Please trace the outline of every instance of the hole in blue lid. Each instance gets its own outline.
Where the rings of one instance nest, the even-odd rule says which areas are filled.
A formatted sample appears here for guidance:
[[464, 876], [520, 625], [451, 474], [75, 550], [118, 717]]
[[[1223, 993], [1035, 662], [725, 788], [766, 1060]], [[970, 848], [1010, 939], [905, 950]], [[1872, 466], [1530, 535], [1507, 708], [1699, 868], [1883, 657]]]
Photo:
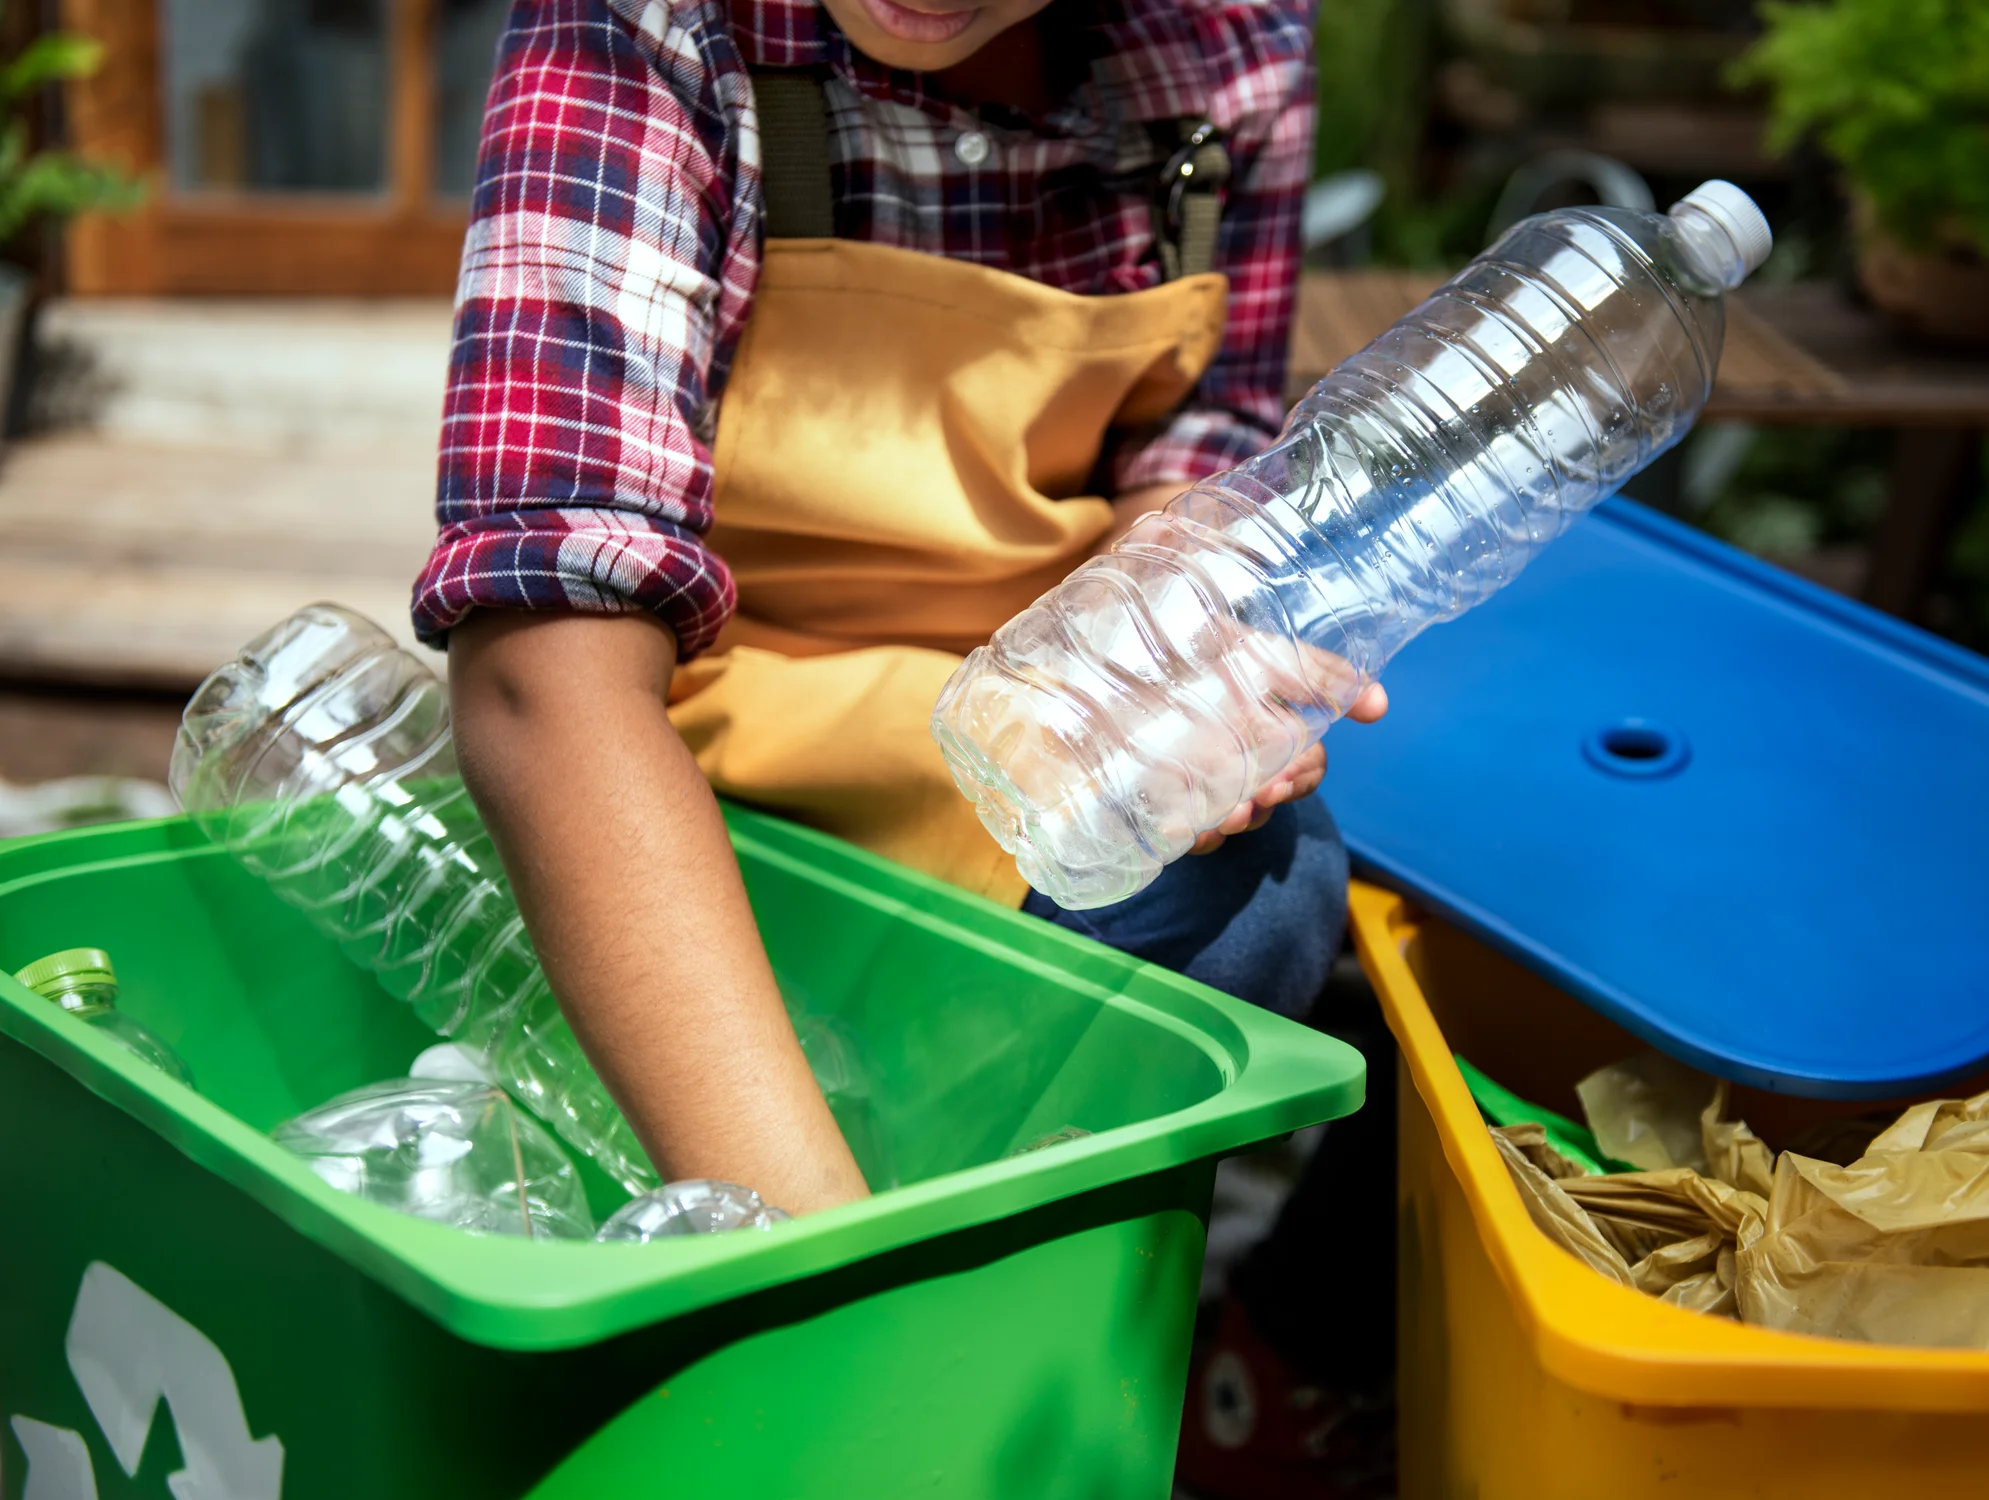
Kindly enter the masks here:
[[1594, 767], [1614, 775], [1637, 778], [1652, 778], [1670, 775], [1683, 768], [1691, 754], [1684, 736], [1662, 725], [1638, 718], [1627, 718], [1591, 733], [1583, 742], [1583, 755]]

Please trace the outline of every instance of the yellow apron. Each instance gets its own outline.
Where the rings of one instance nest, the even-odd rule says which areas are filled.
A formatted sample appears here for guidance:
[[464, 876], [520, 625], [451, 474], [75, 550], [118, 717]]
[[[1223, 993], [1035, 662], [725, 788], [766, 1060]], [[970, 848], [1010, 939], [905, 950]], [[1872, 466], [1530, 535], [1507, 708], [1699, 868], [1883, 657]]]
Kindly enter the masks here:
[[753, 308], [722, 401], [714, 451], [716, 490], [711, 544], [736, 575], [740, 610], [710, 653], [678, 670], [669, 715], [716, 791], [806, 823], [996, 900], [1018, 905], [1027, 888], [952, 781], [926, 727], [934, 703], [961, 656], [1068, 573], [1110, 528], [1110, 503], [1082, 494], [1109, 428], [1158, 421], [1186, 395], [1217, 349], [1224, 315], [1225, 279], [1202, 273], [1122, 296], [1083, 297], [970, 263], [848, 240], [769, 239]]

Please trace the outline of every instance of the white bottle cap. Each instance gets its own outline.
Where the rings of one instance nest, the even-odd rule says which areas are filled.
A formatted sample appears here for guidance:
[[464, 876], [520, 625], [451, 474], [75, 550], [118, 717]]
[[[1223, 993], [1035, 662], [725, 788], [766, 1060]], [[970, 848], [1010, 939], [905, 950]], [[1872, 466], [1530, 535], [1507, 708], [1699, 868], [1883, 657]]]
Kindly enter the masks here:
[[1730, 182], [1714, 179], [1703, 183], [1687, 195], [1678, 206], [1691, 204], [1713, 218], [1727, 233], [1740, 253], [1747, 273], [1751, 273], [1762, 265], [1772, 249], [1772, 233], [1764, 215], [1748, 194]]
[[425, 1049], [409, 1066], [408, 1077], [415, 1079], [491, 1083], [491, 1079], [479, 1058], [467, 1048], [455, 1043], [441, 1043]]

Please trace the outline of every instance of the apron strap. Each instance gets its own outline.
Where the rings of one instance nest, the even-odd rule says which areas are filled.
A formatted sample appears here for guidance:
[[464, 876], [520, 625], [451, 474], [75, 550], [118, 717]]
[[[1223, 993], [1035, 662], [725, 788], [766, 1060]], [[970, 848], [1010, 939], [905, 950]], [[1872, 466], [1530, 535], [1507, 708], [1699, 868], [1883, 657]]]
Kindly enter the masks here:
[[828, 238], [834, 236], [834, 207], [829, 150], [829, 130], [821, 76], [811, 71], [751, 69], [749, 73], [759, 122], [762, 153], [762, 188], [765, 207], [765, 233], [768, 238]]
[[[822, 76], [813, 70], [749, 69], [760, 129], [766, 238], [832, 238], [835, 232], [828, 121]], [[1158, 172], [1156, 199], [1157, 236], [1165, 280], [1203, 274], [1213, 269], [1224, 190], [1230, 177], [1230, 158], [1215, 127], [1204, 118], [1173, 122], [1174, 148]]]
[[1213, 269], [1224, 193], [1231, 174], [1230, 158], [1214, 125], [1204, 118], [1175, 122], [1177, 147], [1168, 158], [1160, 173], [1160, 251], [1167, 280], [1202, 274]]

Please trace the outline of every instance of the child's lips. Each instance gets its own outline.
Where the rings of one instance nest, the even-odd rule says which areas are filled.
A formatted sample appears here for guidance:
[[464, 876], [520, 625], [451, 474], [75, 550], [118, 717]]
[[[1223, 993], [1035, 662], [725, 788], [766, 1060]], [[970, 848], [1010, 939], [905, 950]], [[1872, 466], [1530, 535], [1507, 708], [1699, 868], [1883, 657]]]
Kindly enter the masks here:
[[892, 0], [862, 0], [872, 20], [880, 29], [897, 39], [917, 43], [934, 43], [952, 40], [971, 26], [978, 13], [978, 6], [938, 13], [911, 9]]

